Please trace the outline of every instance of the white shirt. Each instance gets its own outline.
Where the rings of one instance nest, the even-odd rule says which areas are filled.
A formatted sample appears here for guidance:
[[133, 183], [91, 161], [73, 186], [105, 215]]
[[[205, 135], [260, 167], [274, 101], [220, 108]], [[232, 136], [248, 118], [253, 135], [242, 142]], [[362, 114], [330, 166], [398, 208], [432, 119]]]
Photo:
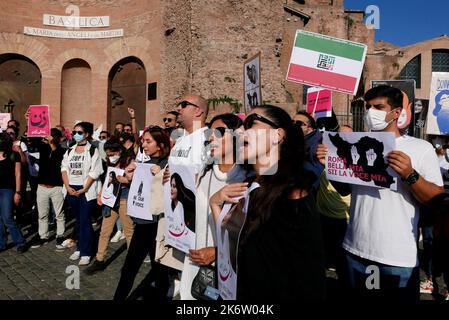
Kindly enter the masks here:
[[206, 140], [204, 132], [208, 127], [204, 127], [197, 130], [190, 134], [184, 133], [185, 134], [177, 139], [175, 144], [170, 153], [169, 162], [176, 165], [193, 166], [197, 175], [203, 170], [206, 162], [205, 146], [204, 144]]
[[[343, 244], [343, 248], [355, 255], [365, 259], [388, 265], [402, 267], [414, 267], [418, 265], [417, 252], [417, 226], [419, 218], [419, 203], [413, 196], [408, 185], [398, 177], [398, 191], [356, 185], [352, 185], [352, 195], [350, 211], [350, 220]], [[405, 153], [411, 158], [412, 167], [427, 181], [439, 186], [443, 185], [437, 156], [432, 145], [423, 140], [407, 136], [396, 137], [396, 149]]]

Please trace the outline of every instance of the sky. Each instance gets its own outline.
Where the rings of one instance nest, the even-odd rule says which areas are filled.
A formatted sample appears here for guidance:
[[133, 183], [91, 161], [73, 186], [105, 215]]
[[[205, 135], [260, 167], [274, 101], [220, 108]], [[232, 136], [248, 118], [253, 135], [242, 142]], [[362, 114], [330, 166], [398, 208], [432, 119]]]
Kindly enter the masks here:
[[364, 10], [370, 5], [375, 5], [379, 7], [380, 11], [380, 27], [376, 32], [375, 41], [383, 40], [399, 46], [405, 46], [440, 36], [444, 34], [449, 35], [449, 0], [428, 0], [424, 1], [420, 0], [344, 0], [345, 9], [351, 9]]

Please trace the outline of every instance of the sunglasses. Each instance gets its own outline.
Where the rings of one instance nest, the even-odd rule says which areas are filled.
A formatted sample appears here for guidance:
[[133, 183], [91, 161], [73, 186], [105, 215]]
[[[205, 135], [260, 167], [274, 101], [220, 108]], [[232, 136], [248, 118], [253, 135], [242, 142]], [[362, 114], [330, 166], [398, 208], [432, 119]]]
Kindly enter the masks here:
[[301, 126], [308, 126], [307, 124], [299, 120], [294, 120], [293, 123], [294, 124]]
[[79, 135], [83, 135], [85, 133], [82, 131], [72, 131], [72, 135], [79, 134]]
[[106, 140], [107, 138], [107, 136], [100, 136], [100, 140]]
[[171, 118], [163, 118], [163, 122], [168, 122], [170, 123], [174, 120]]
[[15, 132], [7, 132], [7, 134], [11, 136], [15, 136]]
[[183, 109], [190, 105], [195, 106], [193, 107], [198, 107], [199, 109], [199, 106], [195, 104], [188, 101], [184, 101], [186, 100], [182, 101], [179, 104], [178, 102], [178, 106], [182, 106], [180, 107], [183, 108]]
[[243, 123], [244, 129], [246, 130], [250, 129], [254, 125], [254, 121], [256, 120], [264, 123], [269, 125], [274, 128], [277, 129], [280, 127], [270, 120], [256, 113], [253, 113], [246, 117], [246, 118]]
[[[204, 131], [204, 134], [207, 141], [211, 136], [213, 133], [216, 138], [222, 138], [227, 130], [228, 130], [228, 128], [222, 127], [219, 127], [215, 128], [209, 128]], [[218, 137], [216, 133], [217, 131], [220, 135]]]

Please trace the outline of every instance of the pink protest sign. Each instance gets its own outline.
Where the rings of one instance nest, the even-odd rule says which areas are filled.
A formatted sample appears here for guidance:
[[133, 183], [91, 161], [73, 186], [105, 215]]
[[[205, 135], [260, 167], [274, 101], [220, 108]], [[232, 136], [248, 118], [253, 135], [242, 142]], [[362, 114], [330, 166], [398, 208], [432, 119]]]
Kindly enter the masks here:
[[28, 120], [28, 124], [27, 137], [44, 137], [50, 135], [50, 124], [49, 105], [31, 105], [28, 110], [29, 114]]
[[0, 113], [0, 132], [4, 130], [6, 130], [7, 126], [8, 123], [11, 118], [11, 114], [9, 113]]
[[310, 114], [315, 114], [317, 119], [323, 117], [331, 117], [332, 113], [332, 94], [330, 90], [318, 88], [317, 87], [313, 87], [307, 90], [307, 112]]

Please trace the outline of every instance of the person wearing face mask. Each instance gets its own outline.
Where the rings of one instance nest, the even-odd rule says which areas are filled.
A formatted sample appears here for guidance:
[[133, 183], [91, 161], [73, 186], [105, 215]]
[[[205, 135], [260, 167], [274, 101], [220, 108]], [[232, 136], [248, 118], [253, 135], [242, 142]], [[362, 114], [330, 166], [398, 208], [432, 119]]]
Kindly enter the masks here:
[[75, 229], [78, 236], [77, 250], [70, 256], [70, 260], [79, 260], [79, 265], [84, 266], [89, 264], [92, 251], [93, 231], [91, 217], [96, 205], [96, 199], [101, 187], [100, 177], [103, 172], [102, 162], [99, 153], [98, 149], [92, 146], [89, 141], [93, 133], [93, 124], [88, 122], [81, 122], [74, 126], [73, 138], [76, 144], [66, 151], [62, 160], [61, 169], [64, 186], [63, 190], [66, 196], [76, 220], [75, 225]]
[[[343, 245], [347, 258], [349, 285], [353, 290], [354, 298], [362, 298], [412, 300], [419, 300], [419, 275], [417, 249], [419, 210], [419, 203], [428, 204], [444, 191], [442, 178], [439, 170], [438, 159], [432, 145], [426, 141], [401, 134], [396, 122], [402, 110], [403, 93], [398, 89], [387, 86], [380, 86], [366, 91], [365, 98], [367, 110], [364, 121], [371, 132], [390, 132], [396, 136], [396, 149], [387, 155], [386, 159], [397, 178], [397, 191], [372, 187], [331, 182], [337, 191], [343, 196], [351, 194], [350, 219]], [[369, 290], [365, 284], [371, 280], [366, 278], [372, 274], [365, 271], [371, 266], [377, 267], [379, 277], [380, 289]], [[327, 153], [327, 146], [321, 144], [317, 150], [317, 157], [324, 165]]]
[[62, 244], [64, 240], [63, 236], [65, 231], [65, 218], [63, 206], [64, 200], [62, 189], [63, 184], [61, 172], [61, 165], [65, 151], [59, 144], [62, 134], [57, 128], [51, 128], [51, 135], [43, 139], [38, 146], [39, 156], [40, 162], [37, 180], [38, 185], [37, 190], [37, 199], [39, 234], [31, 248], [36, 248], [48, 242], [49, 237], [48, 222], [49, 218], [50, 202], [54, 208], [56, 223], [56, 249], [63, 249]]
[[[96, 257], [92, 265], [85, 270], [85, 273], [91, 275], [106, 268], [105, 259], [107, 251], [109, 240], [117, 220], [120, 219], [124, 236], [127, 242], [128, 248], [135, 228], [132, 220], [127, 214], [127, 200], [129, 192], [129, 181], [115, 177], [121, 185], [116, 204], [112, 209], [109, 207], [102, 204], [101, 197], [102, 192], [98, 193], [97, 200], [98, 205], [102, 206], [102, 211], [103, 217], [97, 251]], [[124, 158], [124, 151], [123, 147], [116, 138], [112, 138], [103, 145], [107, 156], [107, 166], [116, 168], [125, 169], [129, 159]], [[107, 183], [103, 188], [113, 187], [114, 185], [111, 180], [111, 183]], [[109, 179], [114, 179], [114, 176]]]

